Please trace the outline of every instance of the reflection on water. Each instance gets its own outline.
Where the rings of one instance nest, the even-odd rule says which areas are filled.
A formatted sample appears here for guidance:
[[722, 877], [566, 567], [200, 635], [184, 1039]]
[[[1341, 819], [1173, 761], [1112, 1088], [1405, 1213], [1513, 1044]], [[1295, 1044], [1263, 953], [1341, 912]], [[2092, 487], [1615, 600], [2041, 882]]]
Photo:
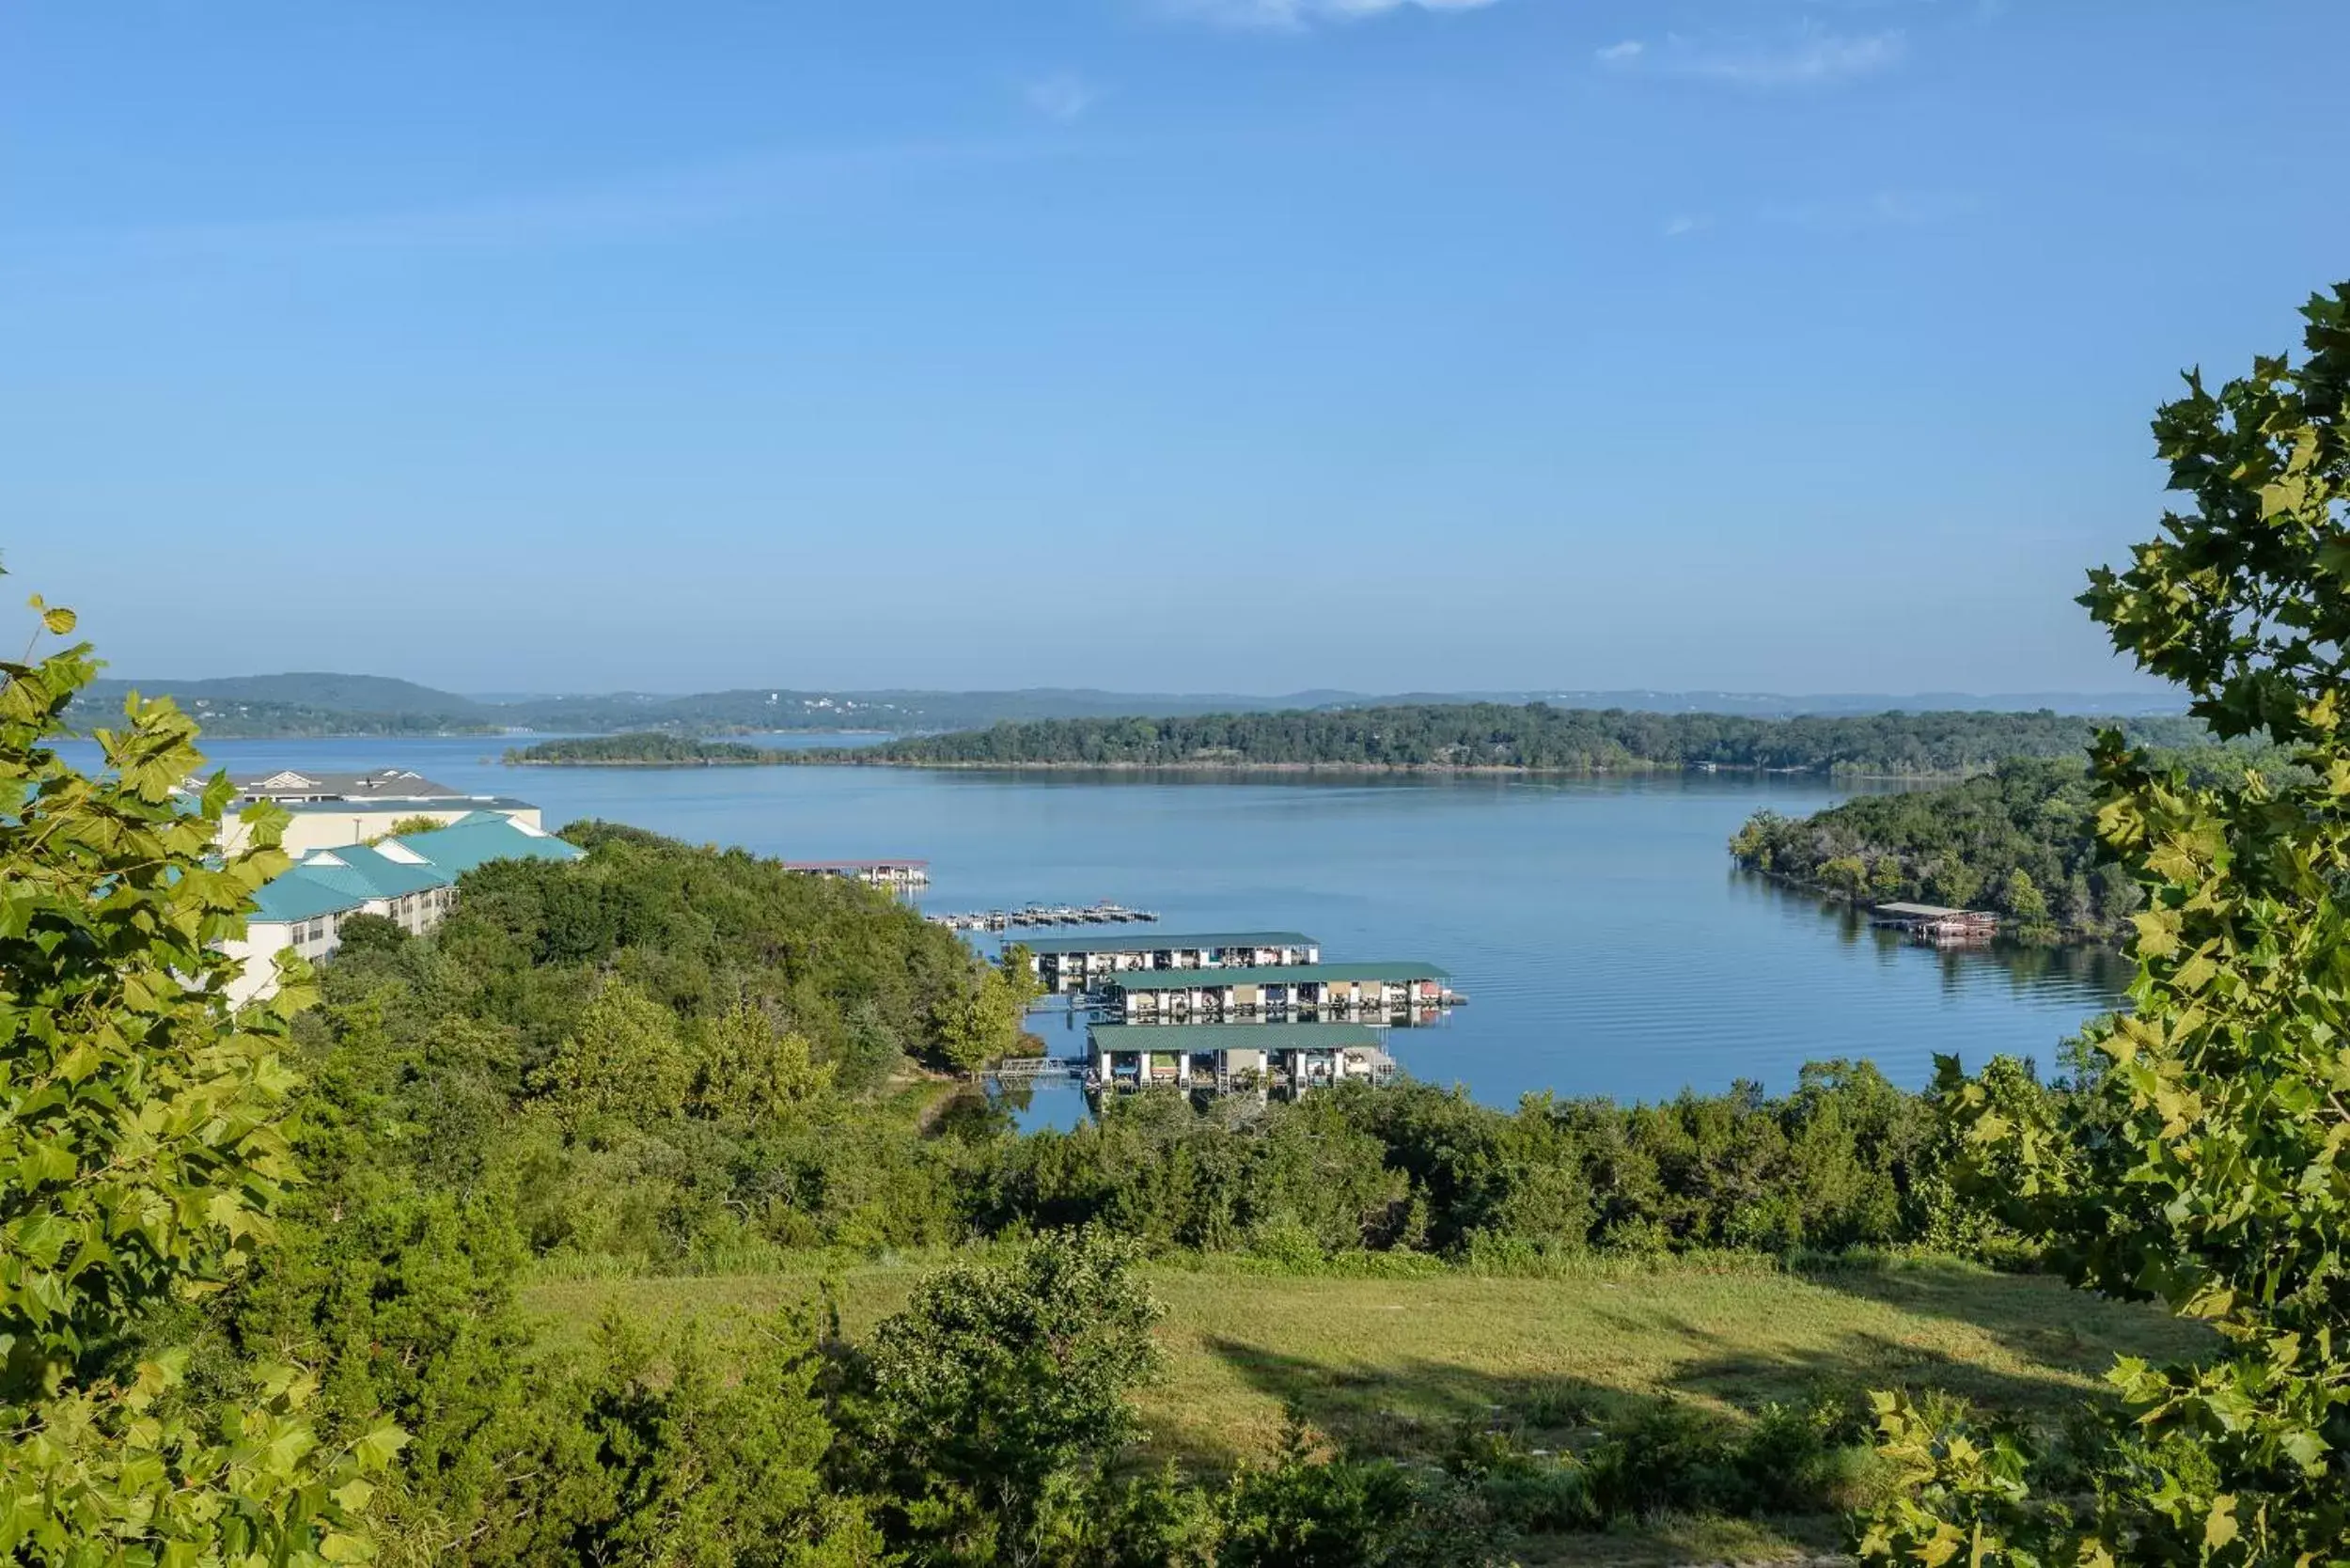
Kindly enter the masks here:
[[[2119, 1001], [2128, 970], [2112, 955], [2036, 949], [1935, 950], [1872, 929], [1849, 911], [1732, 870], [1725, 840], [1758, 808], [1809, 813], [1849, 792], [1816, 780], [1726, 776], [1559, 779], [1283, 775], [1231, 776], [920, 772], [872, 768], [516, 770], [496, 765], [496, 739], [217, 743], [214, 759], [233, 768], [407, 766], [460, 788], [534, 798], [553, 823], [597, 815], [683, 838], [802, 858], [906, 855], [932, 861], [931, 907], [947, 909], [1112, 900], [1164, 912], [1162, 930], [1296, 928], [1320, 938], [1326, 960], [1424, 959], [1447, 968], [1469, 1003], [1432, 1027], [1395, 1031], [1388, 1046], [1408, 1071], [1506, 1106], [1529, 1090], [1646, 1099], [1751, 1078], [1784, 1090], [1806, 1060], [1867, 1057], [1903, 1084], [1923, 1083], [1938, 1052], [1977, 1063], [1998, 1052], [2053, 1061], [2059, 1041]], [[1031, 1125], [1084, 1114], [1075, 1087], [1043, 1086], [1006, 1112]], [[1078, 1054], [1082, 1021], [1048, 1012], [1033, 1022], [1055, 1054]]]
[[1768, 897], [1792, 902], [1816, 913], [1840, 942], [1853, 948], [1866, 947], [1880, 964], [1915, 963], [1915, 954], [1925, 953], [1936, 962], [1946, 989], [2000, 983], [2024, 996], [2045, 992], [2066, 996], [2092, 993], [2118, 999], [2135, 975], [2132, 962], [2112, 948], [2072, 945], [2055, 946], [2001, 940], [1984, 947], [1939, 947], [1917, 943], [1899, 931], [1872, 924], [1865, 908], [1775, 884], [1757, 873], [1731, 868], [1731, 879], [1761, 889]]

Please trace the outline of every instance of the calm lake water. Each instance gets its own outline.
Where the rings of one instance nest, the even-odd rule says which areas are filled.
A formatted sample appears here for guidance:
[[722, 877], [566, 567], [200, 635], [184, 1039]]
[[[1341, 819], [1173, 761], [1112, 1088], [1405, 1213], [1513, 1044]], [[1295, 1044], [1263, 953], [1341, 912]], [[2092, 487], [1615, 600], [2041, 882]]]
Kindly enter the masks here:
[[[2116, 1001], [2128, 971], [2115, 957], [2078, 952], [1934, 952], [1866, 929], [1844, 913], [1734, 870], [1724, 841], [1755, 808], [1805, 813], [1846, 792], [1815, 781], [1699, 776], [1601, 780], [1212, 778], [939, 773], [887, 769], [513, 769], [494, 761], [504, 741], [463, 738], [212, 743], [213, 761], [241, 774], [289, 765], [352, 769], [399, 764], [463, 790], [517, 794], [541, 804], [550, 826], [590, 815], [791, 858], [927, 857], [934, 879], [924, 906], [943, 911], [1109, 899], [1163, 913], [1162, 930], [1295, 928], [1321, 939], [1325, 960], [1423, 958], [1449, 969], [1470, 1002], [1435, 1027], [1394, 1031], [1389, 1047], [1409, 1071], [1505, 1106], [1529, 1091], [1650, 1099], [1750, 1079], [1782, 1091], [1807, 1060], [1865, 1057], [1905, 1086], [1924, 1082], [1935, 1053], [1956, 1053], [1971, 1065], [2004, 1051], [2053, 1061], [2059, 1041]], [[1021, 1118], [1033, 1126], [1083, 1114], [1074, 1089], [1041, 1091]], [[1033, 1025], [1059, 1055], [1082, 1047], [1081, 1023], [1047, 1013]]]

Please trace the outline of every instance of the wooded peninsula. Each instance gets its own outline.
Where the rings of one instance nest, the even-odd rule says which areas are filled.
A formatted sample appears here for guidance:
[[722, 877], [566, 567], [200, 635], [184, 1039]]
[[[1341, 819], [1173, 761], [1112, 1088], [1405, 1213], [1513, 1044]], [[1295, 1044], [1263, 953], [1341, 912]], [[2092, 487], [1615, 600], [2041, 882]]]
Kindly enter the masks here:
[[[2096, 802], [2086, 759], [2013, 759], [1981, 776], [1937, 789], [1862, 796], [1797, 819], [1765, 809], [1753, 815], [1730, 842], [1738, 863], [1778, 881], [1859, 902], [1912, 901], [1995, 911], [2026, 940], [2118, 943], [2129, 933], [2128, 917], [2143, 905], [2135, 879], [2101, 852], [2095, 832]], [[2290, 776], [2274, 752], [2252, 746], [2212, 747], [2158, 758], [2202, 789], [2239, 785], [2250, 770], [2280, 782]]]
[[1021, 722], [855, 747], [778, 752], [645, 733], [545, 743], [507, 754], [517, 764], [592, 765], [713, 762], [819, 765], [1205, 770], [1261, 768], [1371, 771], [1609, 773], [1702, 768], [1812, 773], [1852, 777], [1958, 778], [2014, 758], [2078, 758], [2100, 727], [2116, 722], [2136, 744], [2189, 748], [2209, 741], [2200, 723], [2184, 717], [2137, 717], [2109, 722], [2051, 713], [1933, 712], [1764, 719], [1725, 714], [1560, 709], [1544, 704], [1445, 703], [1339, 710]]

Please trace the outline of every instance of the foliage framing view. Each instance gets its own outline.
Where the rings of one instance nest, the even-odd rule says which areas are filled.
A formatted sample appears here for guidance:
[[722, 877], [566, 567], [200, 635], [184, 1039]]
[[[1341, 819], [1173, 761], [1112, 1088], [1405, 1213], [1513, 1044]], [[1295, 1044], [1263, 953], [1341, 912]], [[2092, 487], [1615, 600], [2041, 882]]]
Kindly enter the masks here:
[[2157, 1367], [2124, 1358], [2110, 1376], [2130, 1407], [2086, 1501], [2033, 1488], [2029, 1456], [2007, 1437], [1941, 1428], [1898, 1399], [1884, 1402], [1886, 1450], [1904, 1470], [1905, 1497], [1878, 1515], [1864, 1545], [1872, 1554], [1924, 1562], [2332, 1563], [2350, 1552], [2350, 283], [2307, 305], [2304, 361], [2266, 357], [2213, 394], [2197, 372], [2153, 425], [2173, 488], [2194, 498], [2123, 572], [2097, 570], [2082, 601], [2121, 649], [2192, 694], [2192, 711], [2222, 739], [2264, 734], [2300, 764], [2295, 779], [2201, 786], [2105, 735], [2094, 752], [2101, 838], [2139, 877], [2133, 1010], [2098, 1034], [2103, 1071], [2053, 1119], [2015, 1115], [1988, 1082], [1966, 1091], [1982, 1188], [2082, 1286], [2210, 1323], [2225, 1348], [2204, 1363]]
[[[251, 1367], [211, 1402], [188, 1394], [184, 1347], [138, 1347], [137, 1332], [157, 1309], [218, 1290], [240, 1276], [272, 1235], [272, 1215], [294, 1172], [282, 1129], [293, 1079], [280, 1058], [289, 1018], [308, 994], [296, 982], [274, 1005], [231, 1015], [224, 993], [230, 964], [210, 944], [239, 932], [252, 889], [290, 863], [275, 846], [282, 816], [253, 812], [253, 848], [218, 865], [207, 861], [230, 792], [223, 776], [188, 810], [172, 792], [200, 765], [193, 724], [166, 702], [126, 704], [126, 727], [99, 734], [108, 771], [94, 780], [64, 765], [48, 744], [64, 730], [63, 709], [95, 670], [85, 644], [38, 662], [0, 662], [0, 1556], [21, 1562], [155, 1564], [354, 1562], [372, 1557], [372, 1544], [353, 1521], [402, 1436], [381, 1427], [323, 1451], [302, 1413], [316, 1385], [295, 1367]], [[74, 615], [34, 598], [43, 633], [70, 635]]]

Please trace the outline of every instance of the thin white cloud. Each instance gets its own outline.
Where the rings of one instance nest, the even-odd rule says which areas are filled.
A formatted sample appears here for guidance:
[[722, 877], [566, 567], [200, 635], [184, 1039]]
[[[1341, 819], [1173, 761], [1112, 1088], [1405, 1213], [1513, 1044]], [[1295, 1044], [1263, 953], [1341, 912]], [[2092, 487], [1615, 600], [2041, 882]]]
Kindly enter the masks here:
[[1687, 238], [1703, 232], [1713, 227], [1713, 219], [1709, 214], [1684, 213], [1674, 215], [1666, 222], [1661, 231], [1663, 237], [1668, 239]]
[[1474, 10], [1494, 4], [1498, 0], [1162, 0], [1163, 10], [1178, 18], [1232, 28], [1269, 31], [1300, 32], [1321, 23], [1349, 23], [1408, 9], [1440, 12]]
[[1747, 36], [1668, 36], [1653, 48], [1639, 39], [1628, 39], [1595, 52], [1602, 68], [1763, 88], [1821, 86], [1872, 76], [1897, 67], [1906, 57], [1906, 36], [1899, 29], [1851, 35], [1809, 26], [1791, 36], [1770, 39]]
[[1089, 112], [1104, 96], [1100, 87], [1073, 73], [1058, 73], [1024, 84], [1023, 97], [1030, 108], [1050, 119], [1064, 122], [1075, 121]]

